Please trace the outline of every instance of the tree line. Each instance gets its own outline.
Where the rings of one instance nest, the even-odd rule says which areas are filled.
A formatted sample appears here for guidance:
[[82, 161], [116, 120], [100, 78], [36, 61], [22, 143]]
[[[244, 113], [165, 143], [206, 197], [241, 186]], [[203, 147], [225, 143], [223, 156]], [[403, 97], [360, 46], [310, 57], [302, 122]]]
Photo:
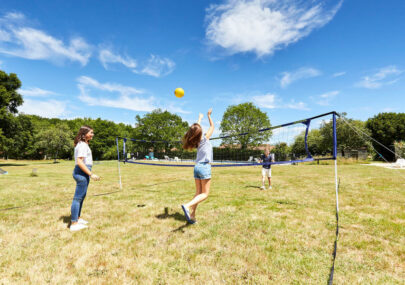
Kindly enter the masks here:
[[[159, 140], [168, 142], [164, 143], [143, 143], [142, 148], [147, 149], [152, 147], [159, 151], [169, 152], [180, 148], [179, 142], [188, 128], [188, 123], [176, 114], [158, 109], [141, 116], [135, 116], [135, 126], [101, 119], [81, 118], [73, 119], [43, 118], [35, 115], [19, 114], [17, 108], [23, 104], [23, 97], [18, 93], [21, 83], [16, 74], [12, 73], [8, 74], [0, 69], [0, 157], [18, 159], [39, 159], [50, 158], [71, 159], [73, 155], [73, 140], [77, 132], [82, 125], [90, 125], [96, 134], [91, 143], [94, 160], [116, 159], [115, 137], [128, 137], [150, 141]], [[395, 156], [385, 146], [394, 151], [395, 147], [402, 146], [405, 139], [405, 113], [391, 113], [381, 113], [365, 121], [349, 119], [344, 113], [337, 121], [337, 135], [338, 145], [341, 150], [365, 148], [375, 149], [377, 158], [381, 155], [390, 160], [394, 160]], [[266, 113], [252, 103], [248, 102], [229, 106], [223, 115], [220, 126], [221, 136], [246, 133], [242, 136], [231, 136], [222, 140], [222, 146], [240, 149], [239, 153], [245, 152], [268, 141], [272, 136], [272, 132], [254, 132], [259, 129], [271, 127], [271, 122]], [[325, 122], [317, 129], [311, 130], [308, 136], [309, 151], [314, 155], [326, 155], [332, 152], [332, 122]], [[304, 132], [295, 137], [293, 143], [279, 142], [273, 150], [280, 159], [290, 153], [299, 156], [305, 154]], [[134, 151], [141, 145], [128, 141], [128, 149]], [[359, 131], [364, 135], [369, 135], [373, 140], [366, 141], [359, 135]], [[218, 152], [227, 152], [222, 148], [218, 148]], [[380, 142], [383, 146], [374, 141]]]

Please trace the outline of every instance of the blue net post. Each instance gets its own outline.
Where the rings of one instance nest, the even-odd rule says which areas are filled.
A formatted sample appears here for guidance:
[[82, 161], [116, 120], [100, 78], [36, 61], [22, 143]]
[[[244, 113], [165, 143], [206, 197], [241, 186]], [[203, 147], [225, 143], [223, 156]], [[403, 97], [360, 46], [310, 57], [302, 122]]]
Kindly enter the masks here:
[[118, 137], [116, 137], [117, 154], [118, 169], [119, 179], [119, 184], [121, 190], [122, 188], [121, 174], [120, 169], [120, 163], [119, 148]]
[[307, 140], [308, 136], [309, 128], [311, 120], [308, 119], [304, 124], [306, 125], [305, 141], [305, 149], [307, 154], [307, 158], [312, 158], [312, 156], [309, 151], [308, 146]]
[[333, 113], [333, 157], [336, 161], [337, 155], [337, 142], [336, 125], [336, 113]]
[[124, 163], [127, 161], [126, 150], [126, 144], [127, 138], [124, 138], [123, 141], [123, 149]]
[[330, 272], [328, 281], [328, 285], [332, 285], [335, 266], [334, 268], [337, 251], [337, 244], [339, 237], [339, 195], [338, 197], [339, 191], [338, 175], [337, 168], [337, 143], [336, 122], [336, 114], [337, 113], [333, 112], [333, 156], [335, 168], [335, 184], [336, 206], [336, 238], [334, 244], [334, 248], [332, 256], [333, 258], [333, 263]]
[[116, 143], [117, 151], [117, 155], [118, 163], [120, 161], [119, 148], [118, 136], [117, 138], [116, 136]]

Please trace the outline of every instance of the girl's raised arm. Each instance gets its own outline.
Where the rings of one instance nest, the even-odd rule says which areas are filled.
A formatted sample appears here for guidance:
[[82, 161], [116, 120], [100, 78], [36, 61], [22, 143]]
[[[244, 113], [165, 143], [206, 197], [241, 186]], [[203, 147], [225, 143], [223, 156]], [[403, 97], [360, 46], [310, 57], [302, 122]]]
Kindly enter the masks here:
[[198, 122], [196, 122], [200, 125], [201, 125], [201, 121], [203, 117], [203, 114], [199, 113], [199, 115]]
[[211, 118], [212, 108], [210, 108], [207, 113], [207, 116], [209, 120], [210, 126], [210, 127], [207, 132], [205, 136], [206, 136], [207, 140], [208, 138], [209, 140], [212, 135], [214, 130], [214, 126], [213, 122]]

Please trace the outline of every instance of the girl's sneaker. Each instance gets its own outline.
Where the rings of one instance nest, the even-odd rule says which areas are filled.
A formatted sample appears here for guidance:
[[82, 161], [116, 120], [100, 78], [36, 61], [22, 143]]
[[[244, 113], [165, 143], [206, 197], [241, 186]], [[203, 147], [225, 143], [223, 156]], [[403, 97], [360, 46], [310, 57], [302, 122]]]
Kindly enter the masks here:
[[183, 205], [181, 205], [182, 208], [184, 212], [185, 216], [186, 219], [188, 223], [193, 223], [191, 220], [189, 210]]
[[78, 231], [83, 229], [88, 228], [87, 226], [83, 224], [78, 223], [70, 226], [70, 231]]
[[78, 219], [78, 224], [87, 225], [88, 223], [89, 222], [81, 218]]
[[272, 188], [272, 186], [269, 186], [268, 189], [271, 190]]

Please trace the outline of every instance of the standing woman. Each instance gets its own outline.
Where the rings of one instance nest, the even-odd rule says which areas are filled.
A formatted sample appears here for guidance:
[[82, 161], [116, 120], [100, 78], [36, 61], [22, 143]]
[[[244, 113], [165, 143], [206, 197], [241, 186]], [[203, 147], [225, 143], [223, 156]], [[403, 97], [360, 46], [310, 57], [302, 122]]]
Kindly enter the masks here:
[[93, 162], [92, 157], [92, 153], [88, 145], [89, 141], [93, 138], [94, 134], [93, 129], [88, 126], [82, 126], [74, 140], [75, 149], [74, 151], [75, 163], [75, 167], [73, 173], [73, 177], [76, 182], [76, 188], [74, 196], [71, 207], [71, 222], [70, 231], [77, 231], [88, 227], [87, 226], [88, 222], [81, 218], [80, 218], [83, 202], [86, 196], [90, 178], [97, 181], [101, 178], [91, 172]]
[[209, 120], [210, 127], [204, 136], [200, 123], [204, 115], [200, 114], [199, 115], [198, 123], [193, 124], [186, 133], [183, 139], [183, 148], [189, 150], [197, 148], [197, 153], [196, 164], [194, 168], [194, 174], [196, 189], [195, 197], [187, 204], [181, 205], [188, 223], [193, 224], [196, 222], [196, 211], [198, 204], [208, 198], [210, 188], [211, 176], [211, 164], [213, 160], [213, 149], [209, 140], [214, 130], [214, 125], [211, 118], [212, 109], [209, 109], [207, 116]]

